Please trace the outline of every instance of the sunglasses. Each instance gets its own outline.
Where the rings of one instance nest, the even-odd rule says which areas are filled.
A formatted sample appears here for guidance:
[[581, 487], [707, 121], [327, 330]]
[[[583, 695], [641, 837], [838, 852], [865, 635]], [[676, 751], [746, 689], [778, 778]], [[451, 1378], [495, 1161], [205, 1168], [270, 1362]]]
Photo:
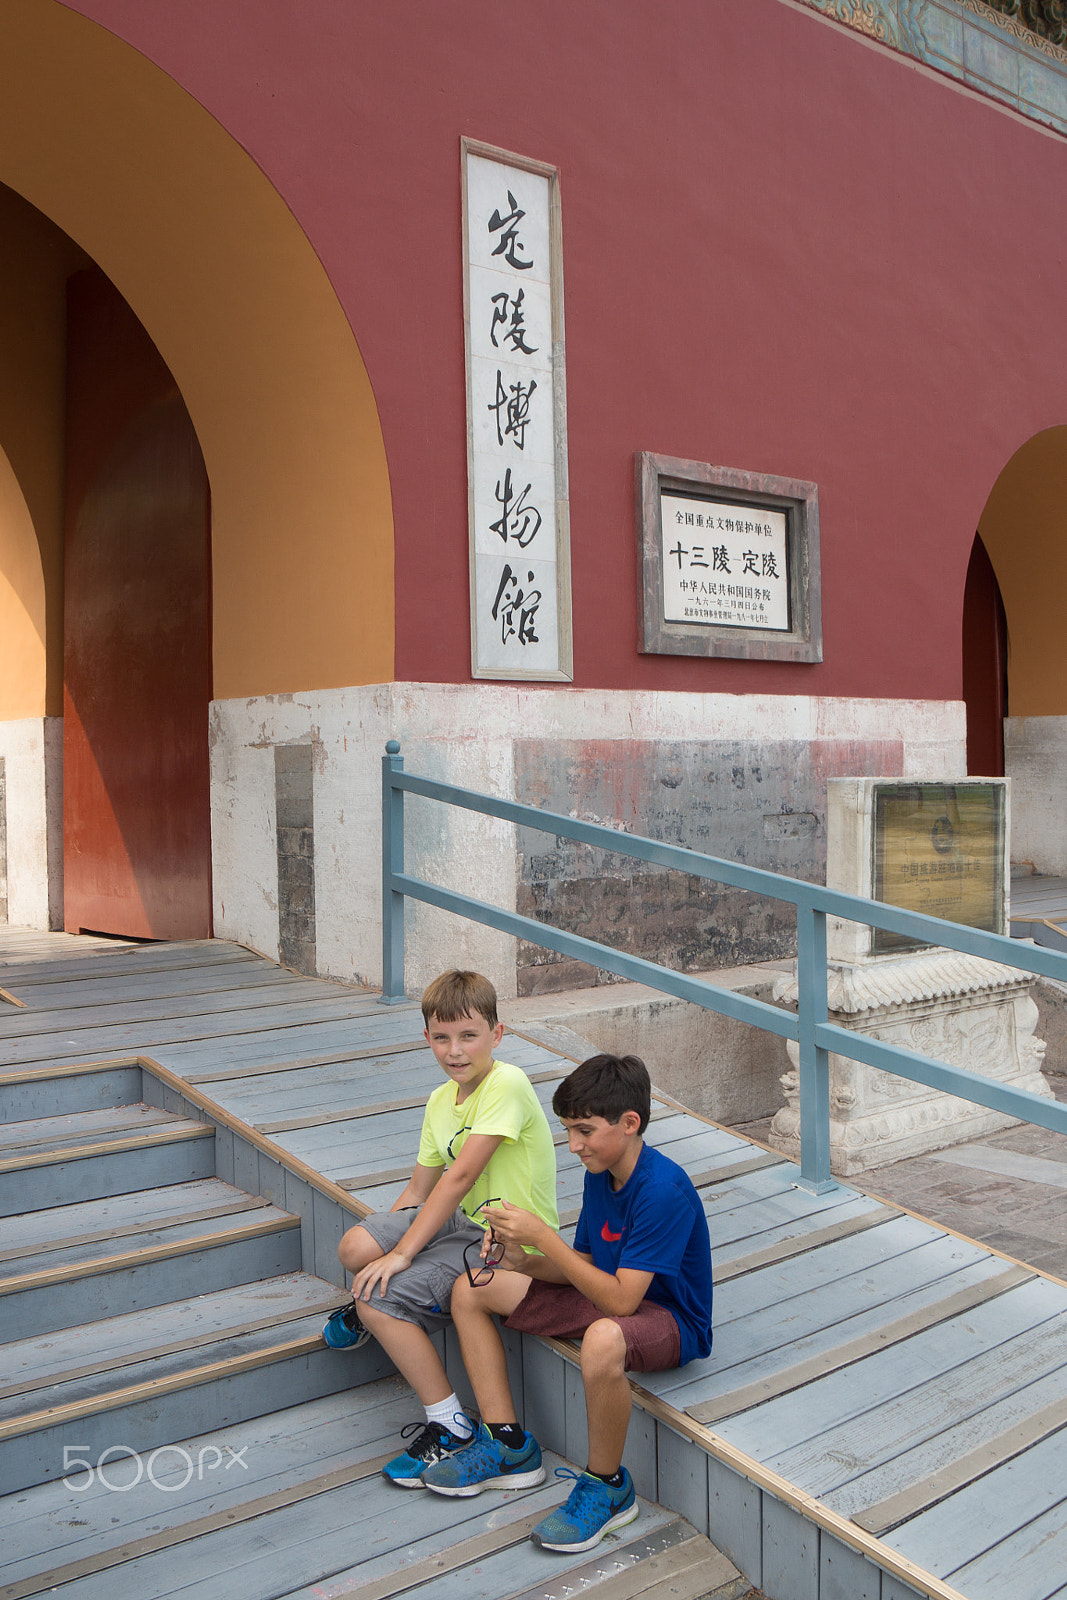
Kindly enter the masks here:
[[[490, 1225], [488, 1230], [490, 1241], [488, 1251], [482, 1255], [484, 1241], [473, 1241], [463, 1250], [464, 1270], [472, 1288], [487, 1285], [494, 1276], [494, 1270], [504, 1258], [505, 1246], [497, 1238]], [[482, 1202], [475, 1210], [473, 1215], [487, 1206], [497, 1205], [501, 1203], [499, 1198], [491, 1198]], [[478, 1264], [473, 1269], [468, 1258], [471, 1251], [478, 1251]]]
[[456, 1132], [449, 1141], [446, 1147], [447, 1158], [449, 1162], [454, 1162], [457, 1157], [453, 1149], [454, 1143], [470, 1130], [471, 1125], [465, 1125], [456, 1131]]

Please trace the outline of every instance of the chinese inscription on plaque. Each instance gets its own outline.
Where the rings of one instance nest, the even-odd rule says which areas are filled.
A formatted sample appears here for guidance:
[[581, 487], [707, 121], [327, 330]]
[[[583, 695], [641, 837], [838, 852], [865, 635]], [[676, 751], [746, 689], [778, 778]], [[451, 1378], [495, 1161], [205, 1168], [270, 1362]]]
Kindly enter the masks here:
[[661, 521], [663, 552], [663, 612], [665, 621], [788, 631], [791, 627], [785, 513], [780, 510], [693, 498], [661, 491]]
[[468, 334], [469, 471], [471, 480], [472, 604], [476, 676], [559, 678], [569, 676], [561, 625], [558, 539], [564, 534], [559, 456], [562, 418], [553, 365], [553, 275], [549, 177], [465, 151]]

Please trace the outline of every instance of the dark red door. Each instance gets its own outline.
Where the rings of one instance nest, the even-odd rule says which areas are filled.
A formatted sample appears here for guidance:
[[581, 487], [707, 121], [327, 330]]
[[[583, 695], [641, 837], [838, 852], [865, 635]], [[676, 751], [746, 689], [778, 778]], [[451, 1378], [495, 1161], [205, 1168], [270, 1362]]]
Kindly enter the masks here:
[[68, 297], [68, 362], [65, 618], [64, 822], [65, 927], [152, 938], [207, 937], [211, 931], [209, 792], [207, 722], [210, 693], [209, 498], [204, 461], [187, 411], [169, 370], [130, 308], [102, 273], [93, 269], [71, 278]]
[[1004, 776], [1004, 719], [1008, 714], [1007, 631], [1005, 612], [996, 575], [981, 537], [975, 536], [965, 587], [963, 627], [963, 695], [967, 709], [967, 771], [972, 776]]

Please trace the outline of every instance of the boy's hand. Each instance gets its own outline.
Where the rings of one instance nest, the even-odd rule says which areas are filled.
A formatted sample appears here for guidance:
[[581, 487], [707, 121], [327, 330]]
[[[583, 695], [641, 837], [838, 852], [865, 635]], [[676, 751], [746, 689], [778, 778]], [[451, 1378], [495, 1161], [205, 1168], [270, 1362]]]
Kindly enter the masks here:
[[541, 1218], [503, 1199], [500, 1208], [485, 1208], [482, 1213], [491, 1226], [498, 1239], [515, 1259], [510, 1247], [530, 1246], [538, 1249], [545, 1235], [553, 1232]]
[[372, 1289], [379, 1284], [379, 1295], [384, 1296], [391, 1278], [399, 1272], [404, 1270], [411, 1264], [409, 1259], [399, 1251], [395, 1249], [377, 1258], [359, 1271], [353, 1279], [352, 1291], [354, 1299], [370, 1301]]
[[507, 1243], [498, 1236], [498, 1244], [503, 1246], [503, 1254], [495, 1264], [499, 1269], [522, 1272], [529, 1257], [520, 1244]]

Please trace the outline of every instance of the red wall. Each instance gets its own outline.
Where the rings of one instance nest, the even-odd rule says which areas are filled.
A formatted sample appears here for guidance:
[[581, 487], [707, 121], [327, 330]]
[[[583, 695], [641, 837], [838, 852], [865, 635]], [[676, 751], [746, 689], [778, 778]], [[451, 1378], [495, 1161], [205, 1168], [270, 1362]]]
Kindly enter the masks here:
[[[397, 677], [461, 682], [469, 677], [466, 467], [458, 142], [462, 133], [557, 164], [562, 172], [576, 684], [593, 686], [875, 696], [958, 697], [963, 587], [977, 520], [1001, 466], [1033, 432], [1067, 420], [1067, 333], [1061, 311], [1067, 244], [1067, 142], [785, 0], [611, 0], [537, 0], [513, 9], [479, 0], [198, 0], [83, 0], [76, 6], [146, 52], [218, 117], [267, 172], [311, 238], [347, 310], [375, 387], [388, 451], [396, 520]], [[632, 459], [639, 448], [818, 481], [821, 505], [824, 661], [819, 667], [639, 656]]]

